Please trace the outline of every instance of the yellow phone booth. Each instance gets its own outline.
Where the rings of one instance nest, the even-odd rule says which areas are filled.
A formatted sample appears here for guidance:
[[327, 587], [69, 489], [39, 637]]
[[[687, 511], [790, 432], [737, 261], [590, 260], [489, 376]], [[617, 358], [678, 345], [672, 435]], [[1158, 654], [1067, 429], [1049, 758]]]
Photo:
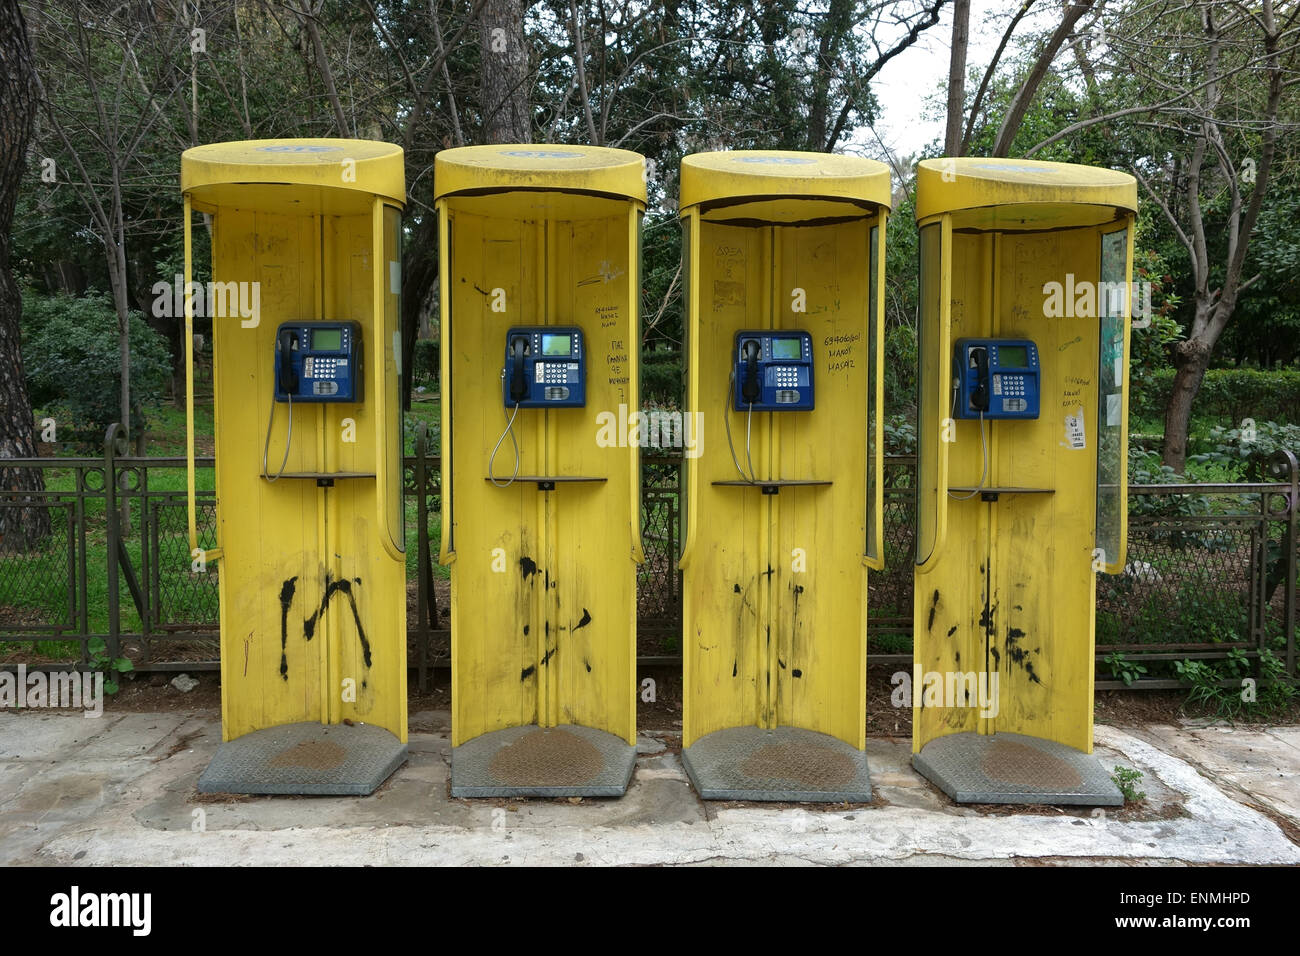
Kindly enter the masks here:
[[1022, 160], [964, 158], [927, 160], [918, 166], [916, 193], [920, 270], [917, 522], [914, 614], [913, 765], [957, 802], [1121, 805], [1123, 798], [1093, 752], [1095, 573], [1120, 573], [1125, 562], [1128, 358], [1136, 184], [1131, 175], [1093, 167]]
[[643, 559], [640, 535], [640, 476], [635, 414], [638, 401], [640, 222], [645, 206], [644, 160], [630, 151], [580, 146], [489, 145], [444, 150], [435, 157], [435, 188], [440, 244], [442, 447], [442, 563], [451, 567], [453, 796], [619, 796], [627, 789], [635, 762], [635, 568]]
[[[400, 216], [405, 197], [402, 149], [385, 143], [336, 139], [288, 139], [211, 144], [185, 150], [180, 163], [184, 213], [190, 543], [196, 572], [219, 577], [223, 743], [198, 784], [203, 792], [369, 794], [407, 758], [405, 579], [400, 389]], [[202, 549], [195, 517], [192, 319], [201, 313], [212, 318], [217, 520], [215, 549]], [[211, 282], [193, 284], [191, 220], [196, 210], [210, 217]]]
[[885, 164], [855, 157], [780, 151], [735, 151], [687, 155], [681, 165], [680, 206], [688, 284], [688, 407], [698, 420], [699, 455], [686, 461], [683, 552], [683, 761], [694, 785], [703, 798], [796, 801], [869, 801], [870, 787], [865, 750], [868, 568], [881, 568], [883, 272], [891, 177]]

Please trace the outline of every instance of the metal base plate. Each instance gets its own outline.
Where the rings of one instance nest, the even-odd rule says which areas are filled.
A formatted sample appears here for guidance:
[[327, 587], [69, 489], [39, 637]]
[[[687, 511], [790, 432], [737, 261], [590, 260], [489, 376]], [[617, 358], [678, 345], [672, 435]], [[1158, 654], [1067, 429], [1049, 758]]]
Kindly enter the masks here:
[[1122, 806], [1125, 798], [1095, 757], [1057, 742], [1013, 733], [986, 735], [964, 732], [933, 739], [913, 756], [913, 767], [957, 803], [1050, 804], [1096, 806]]
[[756, 727], [728, 728], [706, 735], [682, 751], [683, 762], [694, 787], [704, 799], [797, 802], [870, 802], [871, 792], [866, 755], [834, 737], [805, 729], [784, 727], [769, 730]]
[[507, 797], [619, 797], [627, 790], [635, 764], [636, 748], [615, 735], [594, 728], [572, 725], [543, 728], [528, 724], [483, 734], [452, 749], [451, 797], [460, 798]]
[[407, 748], [393, 733], [374, 725], [323, 725], [311, 721], [262, 729], [222, 744], [199, 780], [198, 791], [208, 793], [332, 795], [368, 795], [378, 788], [407, 758]]

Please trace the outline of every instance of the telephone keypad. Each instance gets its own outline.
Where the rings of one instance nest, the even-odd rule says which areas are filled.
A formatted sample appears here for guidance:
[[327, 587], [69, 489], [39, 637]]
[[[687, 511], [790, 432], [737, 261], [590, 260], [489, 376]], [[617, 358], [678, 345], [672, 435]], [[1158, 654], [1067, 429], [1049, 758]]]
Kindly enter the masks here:
[[538, 362], [535, 367], [535, 377], [537, 382], [545, 384], [565, 384], [577, 381], [578, 364], [563, 362]]

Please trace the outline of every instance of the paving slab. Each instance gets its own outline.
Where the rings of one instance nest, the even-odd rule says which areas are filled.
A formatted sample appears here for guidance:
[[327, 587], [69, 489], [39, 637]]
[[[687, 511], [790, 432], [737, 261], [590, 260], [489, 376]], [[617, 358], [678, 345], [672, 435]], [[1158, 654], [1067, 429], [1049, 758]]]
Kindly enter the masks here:
[[56, 754], [63, 755], [80, 747], [95, 737], [110, 730], [126, 717], [105, 715], [98, 718], [89, 718], [69, 713], [27, 710], [0, 712], [0, 760], [41, 760]]

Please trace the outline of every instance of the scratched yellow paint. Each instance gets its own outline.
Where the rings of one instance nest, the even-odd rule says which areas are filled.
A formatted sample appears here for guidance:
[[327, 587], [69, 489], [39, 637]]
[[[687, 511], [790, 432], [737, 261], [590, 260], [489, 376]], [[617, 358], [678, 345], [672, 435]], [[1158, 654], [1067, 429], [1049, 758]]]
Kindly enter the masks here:
[[[406, 637], [398, 370], [400, 210], [404, 199], [402, 149], [388, 144], [346, 140], [282, 140], [216, 144], [188, 149], [182, 157], [182, 186], [186, 209], [186, 279], [192, 275], [190, 208], [211, 216], [213, 282], [257, 283], [259, 310], [255, 320], [217, 316], [212, 320], [217, 514], [217, 549], [206, 553], [208, 572], [219, 575], [224, 740], [262, 728], [301, 721], [355, 721], [379, 725], [406, 742]], [[286, 321], [355, 320], [362, 326], [364, 391], [358, 404], [294, 404], [291, 446], [283, 477], [270, 483], [261, 474], [268, 418], [275, 403], [268, 455], [270, 473], [278, 473], [288, 432], [288, 406], [273, 402], [276, 327]], [[192, 377], [188, 387], [191, 548], [197, 547], [193, 500]], [[331, 488], [293, 473], [365, 474], [337, 479]]]
[[[865, 687], [868, 567], [880, 567], [880, 444], [882, 377], [878, 373], [883, 353], [878, 316], [883, 310], [884, 229], [889, 202], [889, 174], [880, 163], [849, 157], [767, 151], [698, 154], [684, 158], [681, 177], [681, 207], [688, 280], [688, 408], [700, 416], [700, 456], [687, 459], [683, 568], [684, 747], [715, 730], [741, 726], [793, 726], [830, 734], [860, 749], [865, 745]], [[767, 328], [807, 330], [812, 336], [816, 408], [807, 412], [732, 413], [729, 384], [736, 331]], [[781, 487], [777, 494], [763, 494], [758, 486], [717, 484], [740, 479], [725, 436], [728, 423], [740, 465], [762, 479], [827, 481], [829, 485]], [[797, 311], [797, 288], [806, 296], [806, 311]]]
[[[453, 746], [493, 730], [530, 724], [590, 726], [635, 742], [635, 593], [637, 564], [641, 563], [639, 458], [627, 422], [638, 407], [639, 229], [645, 198], [642, 157], [623, 150], [575, 147], [483, 146], [442, 151], [436, 158], [435, 177], [441, 241], [442, 473], [443, 507], [441, 562], [451, 565]], [[519, 409], [512, 428], [521, 448], [518, 475], [580, 477], [597, 480], [560, 483], [550, 492], [524, 480], [499, 488], [488, 481], [490, 456], [507, 423], [501, 380], [507, 329], [519, 325], [580, 326], [588, 359], [585, 408]], [[493, 473], [502, 482], [514, 473], [514, 452], [508, 436], [498, 450]]]
[[[1118, 367], [1119, 407], [1110, 406], [1100, 393], [1101, 325], [1097, 317], [1047, 316], [1047, 283], [1127, 281], [1132, 273], [1132, 226], [1136, 205], [1135, 182], [1125, 174], [1074, 165], [985, 159], [923, 161], [918, 170], [917, 205], [921, 262], [921, 364], [918, 435], [918, 500], [914, 627], [914, 751], [945, 733], [1010, 731], [1047, 739], [1092, 752], [1095, 564], [1112, 573], [1124, 567], [1123, 488], [1126, 465], [1127, 373]], [[963, 495], [981, 483], [984, 461], [979, 421], [944, 421], [951, 413], [952, 343], [962, 336], [1027, 338], [1037, 343], [1041, 366], [1041, 411], [1038, 420], [985, 422], [988, 447], [987, 487], [1039, 489], [1040, 493], [1001, 494], [995, 503]], [[1097, 563], [1098, 439], [1103, 439], [1108, 473], [1118, 475], [1119, 531]], [[1103, 237], [1120, 233], [1120, 274], [1101, 276]], [[968, 699], [955, 681], [956, 699], [946, 693], [951, 674], [976, 674], [976, 695]], [[1066, 416], [1083, 416], [1083, 443], [1066, 433]], [[980, 707], [979, 684], [997, 689], [996, 706]], [[1117, 318], [1126, 357], [1130, 314]]]

